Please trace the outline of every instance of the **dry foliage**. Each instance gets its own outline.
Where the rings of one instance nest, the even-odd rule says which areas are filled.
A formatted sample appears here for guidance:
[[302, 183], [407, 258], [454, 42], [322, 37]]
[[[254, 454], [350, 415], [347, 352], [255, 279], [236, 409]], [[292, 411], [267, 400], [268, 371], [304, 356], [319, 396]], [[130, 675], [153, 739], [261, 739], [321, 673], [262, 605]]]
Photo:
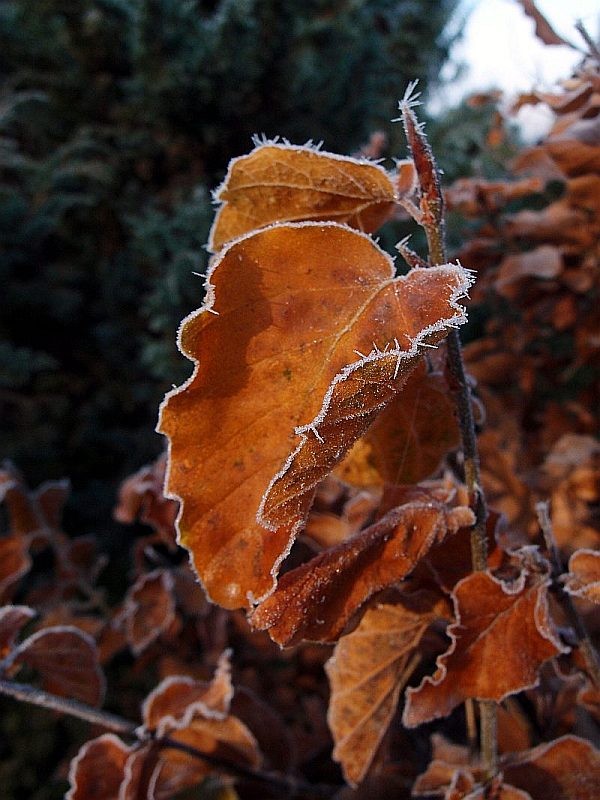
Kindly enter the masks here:
[[[507, 181], [464, 180], [446, 190], [445, 203], [470, 218], [474, 234], [459, 253], [463, 265], [478, 272], [472, 301], [485, 309], [485, 334], [466, 348], [466, 361], [478, 384], [482, 484], [491, 507], [486, 518], [464, 427], [470, 391], [453, 364], [456, 328], [467, 320], [461, 301], [474, 280], [470, 271], [454, 263], [432, 266], [403, 242], [397, 245], [410, 270], [398, 278], [391, 258], [369, 237], [401, 204], [426, 231], [431, 251], [441, 248], [444, 203], [437, 168], [408, 94], [400, 105], [412, 155], [390, 175], [378, 164], [278, 142], [259, 142], [250, 154], [233, 161], [216, 196], [220, 203], [209, 241], [213, 253], [204, 305], [183, 322], [178, 343], [195, 368], [187, 383], [167, 394], [160, 413], [159, 429], [168, 437], [168, 453], [123, 482], [114, 516], [124, 524], [140, 521], [151, 529], [131, 547], [130, 582], [115, 606], [97, 582], [106, 562], [90, 537], [70, 538], [61, 529], [61, 512], [69, 491], [66, 482], [48, 483], [31, 493], [12, 466], [0, 471], [0, 493], [7, 525], [0, 542], [0, 680], [7, 694], [25, 676], [55, 697], [81, 701], [96, 726], [77, 754], [70, 753], [68, 800], [168, 800], [192, 789], [200, 799], [310, 796], [365, 799], [439, 797], [451, 800], [590, 800], [600, 796], [600, 755], [594, 744], [600, 719], [600, 664], [592, 643], [598, 637], [600, 446], [593, 436], [599, 404], [594, 404], [599, 357], [598, 250], [600, 209], [599, 72], [593, 61], [557, 94], [531, 94], [520, 101], [545, 103], [557, 116], [548, 139], [517, 157]], [[498, 764], [473, 747], [474, 728], [490, 704], [498, 706]], [[103, 701], [105, 669], [123, 718], [92, 710]], [[522, 4], [546, 43], [560, 42], [532, 2]], [[473, 570], [473, 531], [487, 546], [487, 569]], [[536, 515], [536, 500], [551, 500], [552, 525]], [[558, 182], [562, 193], [541, 208], [540, 196]], [[452, 742], [424, 725], [435, 720]], [[532, 194], [539, 208], [525, 207]]]

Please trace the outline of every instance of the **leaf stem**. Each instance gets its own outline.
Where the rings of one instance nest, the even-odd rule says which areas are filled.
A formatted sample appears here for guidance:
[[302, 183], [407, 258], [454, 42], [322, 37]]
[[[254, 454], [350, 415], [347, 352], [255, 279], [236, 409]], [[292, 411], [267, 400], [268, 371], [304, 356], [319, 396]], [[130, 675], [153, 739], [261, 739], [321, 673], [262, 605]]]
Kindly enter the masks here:
[[[28, 703], [80, 719], [104, 729], [141, 742], [148, 741], [148, 734], [136, 723], [114, 714], [94, 708], [78, 701], [58, 696], [32, 686], [10, 680], [0, 678], [0, 695], [5, 695], [19, 701]], [[331, 797], [340, 787], [323, 784], [312, 784], [288, 775], [247, 767], [199, 750], [191, 746], [168, 737], [154, 738], [155, 744], [161, 748], [176, 749], [228, 773], [238, 777], [262, 782], [286, 791], [289, 797], [304, 795], [309, 797], [326, 798]]]

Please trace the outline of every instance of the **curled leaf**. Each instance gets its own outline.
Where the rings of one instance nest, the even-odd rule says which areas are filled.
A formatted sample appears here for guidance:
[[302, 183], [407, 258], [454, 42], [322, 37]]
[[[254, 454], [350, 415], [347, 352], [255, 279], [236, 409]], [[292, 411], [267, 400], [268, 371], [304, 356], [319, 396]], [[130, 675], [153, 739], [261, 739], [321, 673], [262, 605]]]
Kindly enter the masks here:
[[563, 578], [565, 589], [571, 595], [582, 598], [595, 603], [600, 603], [600, 552], [587, 549], [580, 549], [571, 555], [568, 566], [569, 572]]
[[120, 788], [125, 778], [125, 767], [132, 750], [117, 737], [109, 733], [86, 742], [80, 749], [77, 755], [71, 762], [69, 773], [69, 780], [70, 788], [66, 795], [64, 800], [114, 800], [120, 797]]
[[472, 512], [465, 508], [449, 509], [441, 503], [430, 501], [426, 503], [409, 503], [393, 510], [376, 523], [353, 537], [326, 551], [299, 567], [283, 575], [275, 592], [255, 609], [250, 618], [254, 627], [267, 630], [272, 639], [284, 647], [303, 640], [332, 641], [338, 637], [354, 612], [374, 593], [406, 577], [436, 541], [441, 541], [449, 532], [453, 533], [466, 521], [474, 522]]
[[231, 160], [224, 183], [215, 191], [215, 199], [221, 203], [209, 235], [209, 249], [216, 253], [228, 242], [252, 231], [275, 222], [314, 220], [332, 220], [368, 232], [374, 232], [392, 213], [396, 192], [391, 179], [382, 167], [375, 163], [325, 152], [310, 146], [296, 146], [279, 142], [258, 143], [250, 154]]
[[165, 678], [147, 697], [143, 706], [143, 716], [145, 727], [160, 736], [166, 735], [172, 730], [186, 727], [195, 716], [200, 715], [208, 719], [224, 719], [228, 714], [233, 692], [231, 681], [231, 670], [228, 650], [221, 657], [214, 677], [210, 683], [197, 681], [187, 676], [178, 675]]
[[419, 687], [407, 690], [407, 700], [403, 719], [406, 726], [413, 727], [436, 718], [447, 716], [458, 705], [468, 698], [500, 701], [509, 695], [537, 685], [539, 668], [544, 661], [568, 650], [560, 641], [548, 608], [547, 592], [549, 580], [537, 578], [526, 579], [524, 574], [514, 585], [507, 585], [487, 573], [476, 572], [460, 581], [454, 591], [456, 622], [447, 629], [453, 644], [438, 660], [437, 673], [424, 679]]
[[502, 770], [507, 781], [528, 792], [534, 800], [596, 800], [600, 795], [600, 751], [589, 742], [576, 736], [567, 735], [553, 741], [539, 746], [510, 759]]
[[212, 600], [228, 608], [245, 607], [269, 595], [275, 587], [275, 576], [309, 510], [317, 483], [341, 460], [347, 450], [399, 390], [425, 350], [466, 319], [458, 301], [470, 284], [470, 276], [457, 265], [415, 270], [394, 279], [391, 259], [367, 236], [335, 223], [282, 224], [254, 233], [226, 247], [210, 269], [206, 306], [183, 321], [179, 347], [198, 365], [191, 380], [165, 397], [158, 428], [170, 438], [167, 491], [183, 501], [178, 524], [180, 542], [190, 550], [194, 566]]

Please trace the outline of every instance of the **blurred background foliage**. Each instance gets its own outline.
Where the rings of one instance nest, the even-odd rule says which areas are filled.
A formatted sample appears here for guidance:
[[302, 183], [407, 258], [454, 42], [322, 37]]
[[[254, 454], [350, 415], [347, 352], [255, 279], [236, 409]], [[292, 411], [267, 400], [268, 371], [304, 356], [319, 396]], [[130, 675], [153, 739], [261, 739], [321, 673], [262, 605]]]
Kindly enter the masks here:
[[[408, 80], [418, 78], [423, 91], [436, 82], [451, 44], [446, 24], [458, 0], [100, 0], [4, 0], [0, 6], [0, 284], [4, 290], [0, 323], [0, 420], [3, 455], [15, 461], [33, 484], [68, 474], [74, 485], [70, 524], [87, 533], [106, 528], [118, 481], [162, 450], [162, 438], [152, 433], [163, 392], [189, 374], [190, 366], [175, 350], [175, 333], [180, 319], [200, 304], [207, 254], [203, 248], [212, 216], [210, 189], [220, 182], [229, 159], [250, 150], [252, 133], [286, 136], [294, 143], [323, 140], [326, 150], [352, 153], [378, 128], [389, 134], [389, 155], [403, 156], [405, 149], [400, 126], [389, 125]], [[444, 144], [456, 134], [454, 124], [431, 128], [439, 154], [450, 153], [450, 175], [470, 173], [484, 144], [485, 110], [467, 116], [459, 114], [461, 149]]]

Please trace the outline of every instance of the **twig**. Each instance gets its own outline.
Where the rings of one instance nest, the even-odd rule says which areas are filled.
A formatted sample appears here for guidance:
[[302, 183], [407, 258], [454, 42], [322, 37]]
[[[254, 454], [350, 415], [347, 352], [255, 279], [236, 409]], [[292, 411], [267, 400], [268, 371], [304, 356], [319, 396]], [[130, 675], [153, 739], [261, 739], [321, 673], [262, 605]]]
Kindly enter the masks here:
[[[114, 714], [94, 708], [78, 701], [58, 696], [32, 686], [0, 678], [0, 694], [31, 704], [87, 721], [94, 725], [143, 743], [153, 737], [136, 723]], [[154, 739], [155, 744], [162, 748], [176, 749], [219, 769], [240, 778], [262, 782], [285, 791], [288, 797], [302, 795], [323, 798], [331, 797], [340, 787], [323, 784], [312, 784], [291, 776], [244, 766], [202, 751], [167, 736]]]
[[0, 678], [0, 693], [20, 701], [73, 716], [118, 734], [136, 737], [137, 724], [111, 713], [97, 709], [75, 700], [54, 695], [30, 685]]
[[[457, 330], [451, 330], [447, 337], [447, 365], [454, 384], [453, 389], [459, 422], [464, 463], [464, 476], [476, 522], [471, 530], [471, 550], [473, 571], [483, 571], [487, 569], [487, 509], [484, 494], [481, 487], [479, 459], [470, 387], [464, 367], [460, 338]], [[412, 109], [418, 102], [417, 95], [412, 94], [415, 86], [411, 84], [400, 106], [403, 123], [420, 185], [420, 202], [421, 224], [426, 233], [430, 265], [447, 264], [444, 229], [444, 202], [437, 165], [422, 128]], [[480, 717], [480, 747], [482, 761], [488, 780], [497, 773], [497, 721], [496, 706], [493, 701], [478, 701]]]
[[[562, 585], [556, 582], [561, 603], [576, 634], [581, 651], [584, 657], [589, 675], [597, 689], [600, 690], [600, 657], [590, 638], [589, 634], [572, 598]], [[555, 539], [549, 511], [549, 501], [541, 501], [536, 504], [536, 511], [547, 549], [551, 558], [554, 579], [558, 579], [564, 572], [562, 560]]]
[[585, 27], [582, 20], [580, 19], [575, 22], [575, 28], [582, 37], [586, 43], [589, 49], [590, 55], [594, 56], [596, 60], [600, 61], [600, 50], [597, 45], [594, 41]]

